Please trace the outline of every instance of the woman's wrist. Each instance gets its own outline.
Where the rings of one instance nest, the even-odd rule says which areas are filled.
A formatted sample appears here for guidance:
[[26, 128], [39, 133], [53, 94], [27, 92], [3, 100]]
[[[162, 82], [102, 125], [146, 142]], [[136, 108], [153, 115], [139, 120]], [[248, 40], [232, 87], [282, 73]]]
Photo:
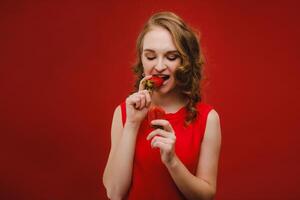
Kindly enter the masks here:
[[174, 156], [170, 161], [165, 163], [165, 164], [168, 169], [172, 169], [177, 167], [180, 161], [178, 157], [175, 155]]
[[140, 122], [138, 122], [126, 121], [124, 125], [124, 128], [130, 128], [128, 129], [138, 130], [140, 125]]

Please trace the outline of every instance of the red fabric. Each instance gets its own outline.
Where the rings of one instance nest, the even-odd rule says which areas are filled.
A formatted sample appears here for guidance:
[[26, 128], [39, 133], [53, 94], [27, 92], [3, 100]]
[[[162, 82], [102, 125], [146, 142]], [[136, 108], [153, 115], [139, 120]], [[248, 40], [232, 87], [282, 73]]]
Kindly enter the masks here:
[[[176, 186], [176, 185], [169, 173], [167, 169], [161, 161], [159, 149], [152, 149], [150, 143], [152, 142], [146, 140], [147, 135], [153, 130], [149, 126], [146, 119], [142, 123], [137, 137], [134, 161], [133, 170], [132, 184], [126, 199], [131, 200], [163, 200], [170, 199], [174, 200], [179, 199], [185, 199], [183, 195]], [[192, 174], [196, 174], [196, 170], [199, 156], [201, 142], [205, 131], [207, 115], [212, 108], [212, 106], [200, 102], [197, 106], [199, 114], [195, 122], [184, 128], [184, 122], [186, 111], [184, 107], [175, 113], [170, 113], [166, 115], [166, 119], [171, 123], [176, 135], [176, 143], [175, 150], [178, 157]], [[121, 103], [122, 117], [122, 122], [125, 123], [126, 119], [126, 107], [125, 103]]]

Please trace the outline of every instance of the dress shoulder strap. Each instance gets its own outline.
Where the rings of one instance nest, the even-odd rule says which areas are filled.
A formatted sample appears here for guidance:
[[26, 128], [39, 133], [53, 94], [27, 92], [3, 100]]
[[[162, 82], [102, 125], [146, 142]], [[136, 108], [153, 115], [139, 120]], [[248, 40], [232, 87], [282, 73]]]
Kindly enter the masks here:
[[206, 126], [207, 119], [209, 112], [214, 108], [210, 105], [202, 102], [198, 104], [198, 113], [200, 120], [201, 133], [204, 134], [204, 133]]
[[126, 104], [127, 103], [123, 102], [120, 104], [122, 117], [122, 121], [123, 127], [126, 121]]

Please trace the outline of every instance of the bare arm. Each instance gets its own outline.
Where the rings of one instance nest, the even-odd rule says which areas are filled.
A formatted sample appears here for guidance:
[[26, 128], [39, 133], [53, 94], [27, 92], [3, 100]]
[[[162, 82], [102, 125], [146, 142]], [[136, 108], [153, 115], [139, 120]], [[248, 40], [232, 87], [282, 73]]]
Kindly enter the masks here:
[[196, 176], [190, 173], [184, 165], [176, 155], [173, 160], [170, 164], [166, 165], [172, 177], [180, 191], [189, 199], [206, 200], [210, 200], [214, 198], [216, 190], [216, 186], [217, 174], [219, 155], [221, 143], [221, 133], [220, 122], [218, 114], [215, 110], [211, 110], [208, 116], [207, 124], [203, 140], [201, 146], [201, 151], [199, 160], [197, 170]]
[[[103, 176], [103, 183], [106, 189], [108, 198], [115, 200], [122, 199], [126, 194], [131, 185], [133, 164], [136, 142], [139, 127], [141, 122], [145, 117], [148, 111], [148, 109], [151, 103], [151, 98], [149, 92], [143, 89], [143, 85], [141, 84], [138, 92], [131, 95], [126, 99], [126, 122], [123, 128], [122, 121], [122, 117], [120, 105], [116, 108], [114, 113], [111, 130], [111, 148], [108, 160]], [[150, 78], [152, 76], [147, 76], [142, 79], [142, 81]]]
[[131, 182], [132, 170], [133, 161], [135, 146], [137, 132], [139, 127], [133, 124], [127, 123], [122, 128], [121, 115], [121, 111], [120, 106], [115, 109], [112, 125], [111, 132], [111, 149], [106, 167], [104, 171], [103, 180], [104, 185], [107, 191], [107, 196], [111, 199], [122, 199], [122, 197], [126, 195]]

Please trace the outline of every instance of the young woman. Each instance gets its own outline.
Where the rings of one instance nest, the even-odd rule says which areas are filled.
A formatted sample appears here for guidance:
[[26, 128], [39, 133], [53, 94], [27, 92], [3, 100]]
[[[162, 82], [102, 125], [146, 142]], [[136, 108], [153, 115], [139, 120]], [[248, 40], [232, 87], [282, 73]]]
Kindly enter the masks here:
[[[180, 17], [169, 11], [153, 14], [145, 25], [137, 40], [137, 60], [134, 70], [137, 76], [136, 91], [115, 109], [111, 130], [111, 149], [103, 177], [103, 182], [106, 189], [108, 198], [115, 200], [122, 199], [153, 200], [200, 199], [213, 199], [215, 195], [219, 155], [221, 143], [221, 133], [219, 115], [211, 106], [201, 101], [200, 84], [202, 74], [203, 62], [199, 46], [199, 42], [195, 34]], [[166, 113], [163, 118], [151, 121], [151, 125], [159, 126], [162, 128], [152, 129], [147, 119], [147, 113], [153, 105], [160, 106]], [[145, 90], [145, 81], [154, 76], [163, 78], [163, 84], [153, 91]]]

